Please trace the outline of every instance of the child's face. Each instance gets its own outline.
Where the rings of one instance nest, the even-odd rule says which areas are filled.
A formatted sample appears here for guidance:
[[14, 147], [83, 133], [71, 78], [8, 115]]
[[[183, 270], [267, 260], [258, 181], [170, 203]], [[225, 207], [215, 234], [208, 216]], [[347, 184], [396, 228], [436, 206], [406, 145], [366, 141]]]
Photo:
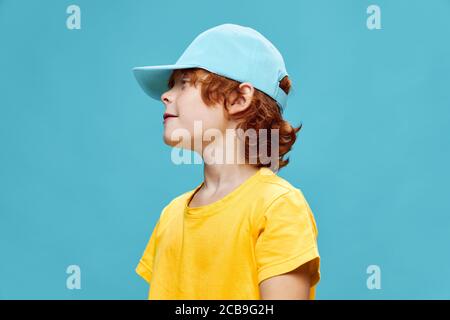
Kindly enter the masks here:
[[188, 75], [182, 75], [175, 79], [174, 86], [162, 95], [161, 99], [165, 107], [165, 115], [174, 115], [164, 118], [164, 132], [163, 137], [166, 144], [200, 152], [208, 143], [203, 141], [202, 138], [204, 131], [210, 129], [217, 129], [224, 133], [228, 124], [227, 121], [225, 108], [221, 105], [207, 106], [203, 101], [201, 97], [201, 85], [199, 82], [196, 87], [191, 83]]

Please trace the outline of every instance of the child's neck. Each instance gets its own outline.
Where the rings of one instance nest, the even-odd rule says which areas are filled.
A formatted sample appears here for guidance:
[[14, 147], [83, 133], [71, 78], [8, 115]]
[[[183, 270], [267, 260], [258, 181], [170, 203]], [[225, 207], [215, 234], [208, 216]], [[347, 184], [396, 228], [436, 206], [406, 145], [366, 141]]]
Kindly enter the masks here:
[[207, 205], [219, 200], [231, 192], [238, 187], [257, 172], [260, 169], [254, 165], [243, 164], [237, 165], [209, 165], [205, 164], [204, 171], [204, 181], [202, 186], [192, 197], [188, 205], [190, 207], [197, 207]]
[[204, 164], [204, 185], [205, 189], [217, 190], [230, 185], [239, 185], [250, 177], [258, 171], [258, 167], [254, 165], [246, 164], [228, 164], [212, 165]]

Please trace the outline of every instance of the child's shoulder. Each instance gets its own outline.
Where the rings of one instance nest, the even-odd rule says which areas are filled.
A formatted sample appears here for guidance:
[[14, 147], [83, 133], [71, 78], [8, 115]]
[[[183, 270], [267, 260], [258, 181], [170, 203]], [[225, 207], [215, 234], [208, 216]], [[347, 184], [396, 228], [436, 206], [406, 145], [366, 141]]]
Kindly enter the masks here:
[[267, 174], [261, 176], [263, 181], [261, 189], [255, 193], [256, 201], [261, 204], [257, 217], [261, 223], [266, 218], [275, 218], [276, 223], [286, 221], [300, 221], [304, 217], [308, 217], [310, 220], [316, 234], [317, 236], [317, 228], [312, 211], [300, 187], [295, 186], [285, 179], [276, 174], [266, 171]]
[[288, 181], [272, 171], [268, 168], [261, 168], [260, 173], [260, 179], [266, 186], [267, 187], [280, 190], [282, 192], [287, 192], [292, 191], [298, 189], [294, 186]]
[[265, 198], [270, 201], [283, 196], [293, 195], [294, 196], [303, 196], [299, 188], [295, 186], [290, 182], [272, 171], [268, 168], [262, 168], [260, 172], [260, 180], [261, 182], [256, 190], [260, 196]]

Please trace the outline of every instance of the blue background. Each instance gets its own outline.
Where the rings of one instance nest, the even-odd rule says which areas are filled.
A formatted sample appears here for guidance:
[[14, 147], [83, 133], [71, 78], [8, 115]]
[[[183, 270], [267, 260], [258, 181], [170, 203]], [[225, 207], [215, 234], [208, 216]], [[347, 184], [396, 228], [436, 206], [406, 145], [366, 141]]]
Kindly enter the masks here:
[[[279, 174], [303, 191], [315, 215], [319, 229], [319, 245], [322, 261], [322, 278], [317, 291], [317, 299], [436, 299], [450, 298], [450, 211], [448, 183], [450, 176], [450, 1], [348, 1], [179, 1], [57, 0], [35, 1], [0, 0], [0, 299], [146, 299], [148, 285], [133, 272], [162, 208], [174, 197], [196, 186], [202, 179], [202, 165], [175, 166], [170, 160], [170, 150], [162, 141], [162, 104], [148, 98], [137, 85], [131, 71], [134, 66], [173, 63], [197, 34], [216, 25], [229, 22], [253, 27], [272, 41], [283, 54], [295, 87], [285, 114], [293, 124], [304, 124], [299, 139], [290, 155], [291, 163]], [[81, 290], [67, 290], [66, 285], [66, 267], [72, 264], [81, 266]], [[367, 7], [372, 4], [380, 5], [382, 30], [370, 30], [366, 27]], [[71, 3], [81, 7], [81, 30], [66, 29], [67, 8]], [[381, 290], [368, 290], [366, 268], [373, 263], [381, 268]]]

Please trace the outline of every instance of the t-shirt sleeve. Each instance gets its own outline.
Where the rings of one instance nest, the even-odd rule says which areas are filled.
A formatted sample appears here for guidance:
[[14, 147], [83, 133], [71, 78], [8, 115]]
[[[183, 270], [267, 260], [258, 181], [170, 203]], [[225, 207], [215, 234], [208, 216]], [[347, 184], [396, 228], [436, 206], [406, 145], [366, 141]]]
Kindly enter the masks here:
[[136, 268], [136, 273], [149, 283], [150, 283], [152, 275], [153, 269], [153, 263], [155, 255], [157, 243], [156, 239], [156, 235], [158, 230], [159, 223], [159, 219], [154, 228], [149, 241], [148, 242], [140, 260]]
[[261, 223], [262, 227], [256, 242], [255, 249], [255, 255], [258, 269], [257, 274], [259, 283], [268, 278], [288, 272], [292, 271], [298, 267], [308, 262], [312, 262], [312, 270], [311, 287], [315, 285], [320, 279], [320, 258], [317, 243], [317, 237], [318, 233], [316, 223], [310, 208], [299, 188], [290, 191], [274, 200], [266, 210]]

